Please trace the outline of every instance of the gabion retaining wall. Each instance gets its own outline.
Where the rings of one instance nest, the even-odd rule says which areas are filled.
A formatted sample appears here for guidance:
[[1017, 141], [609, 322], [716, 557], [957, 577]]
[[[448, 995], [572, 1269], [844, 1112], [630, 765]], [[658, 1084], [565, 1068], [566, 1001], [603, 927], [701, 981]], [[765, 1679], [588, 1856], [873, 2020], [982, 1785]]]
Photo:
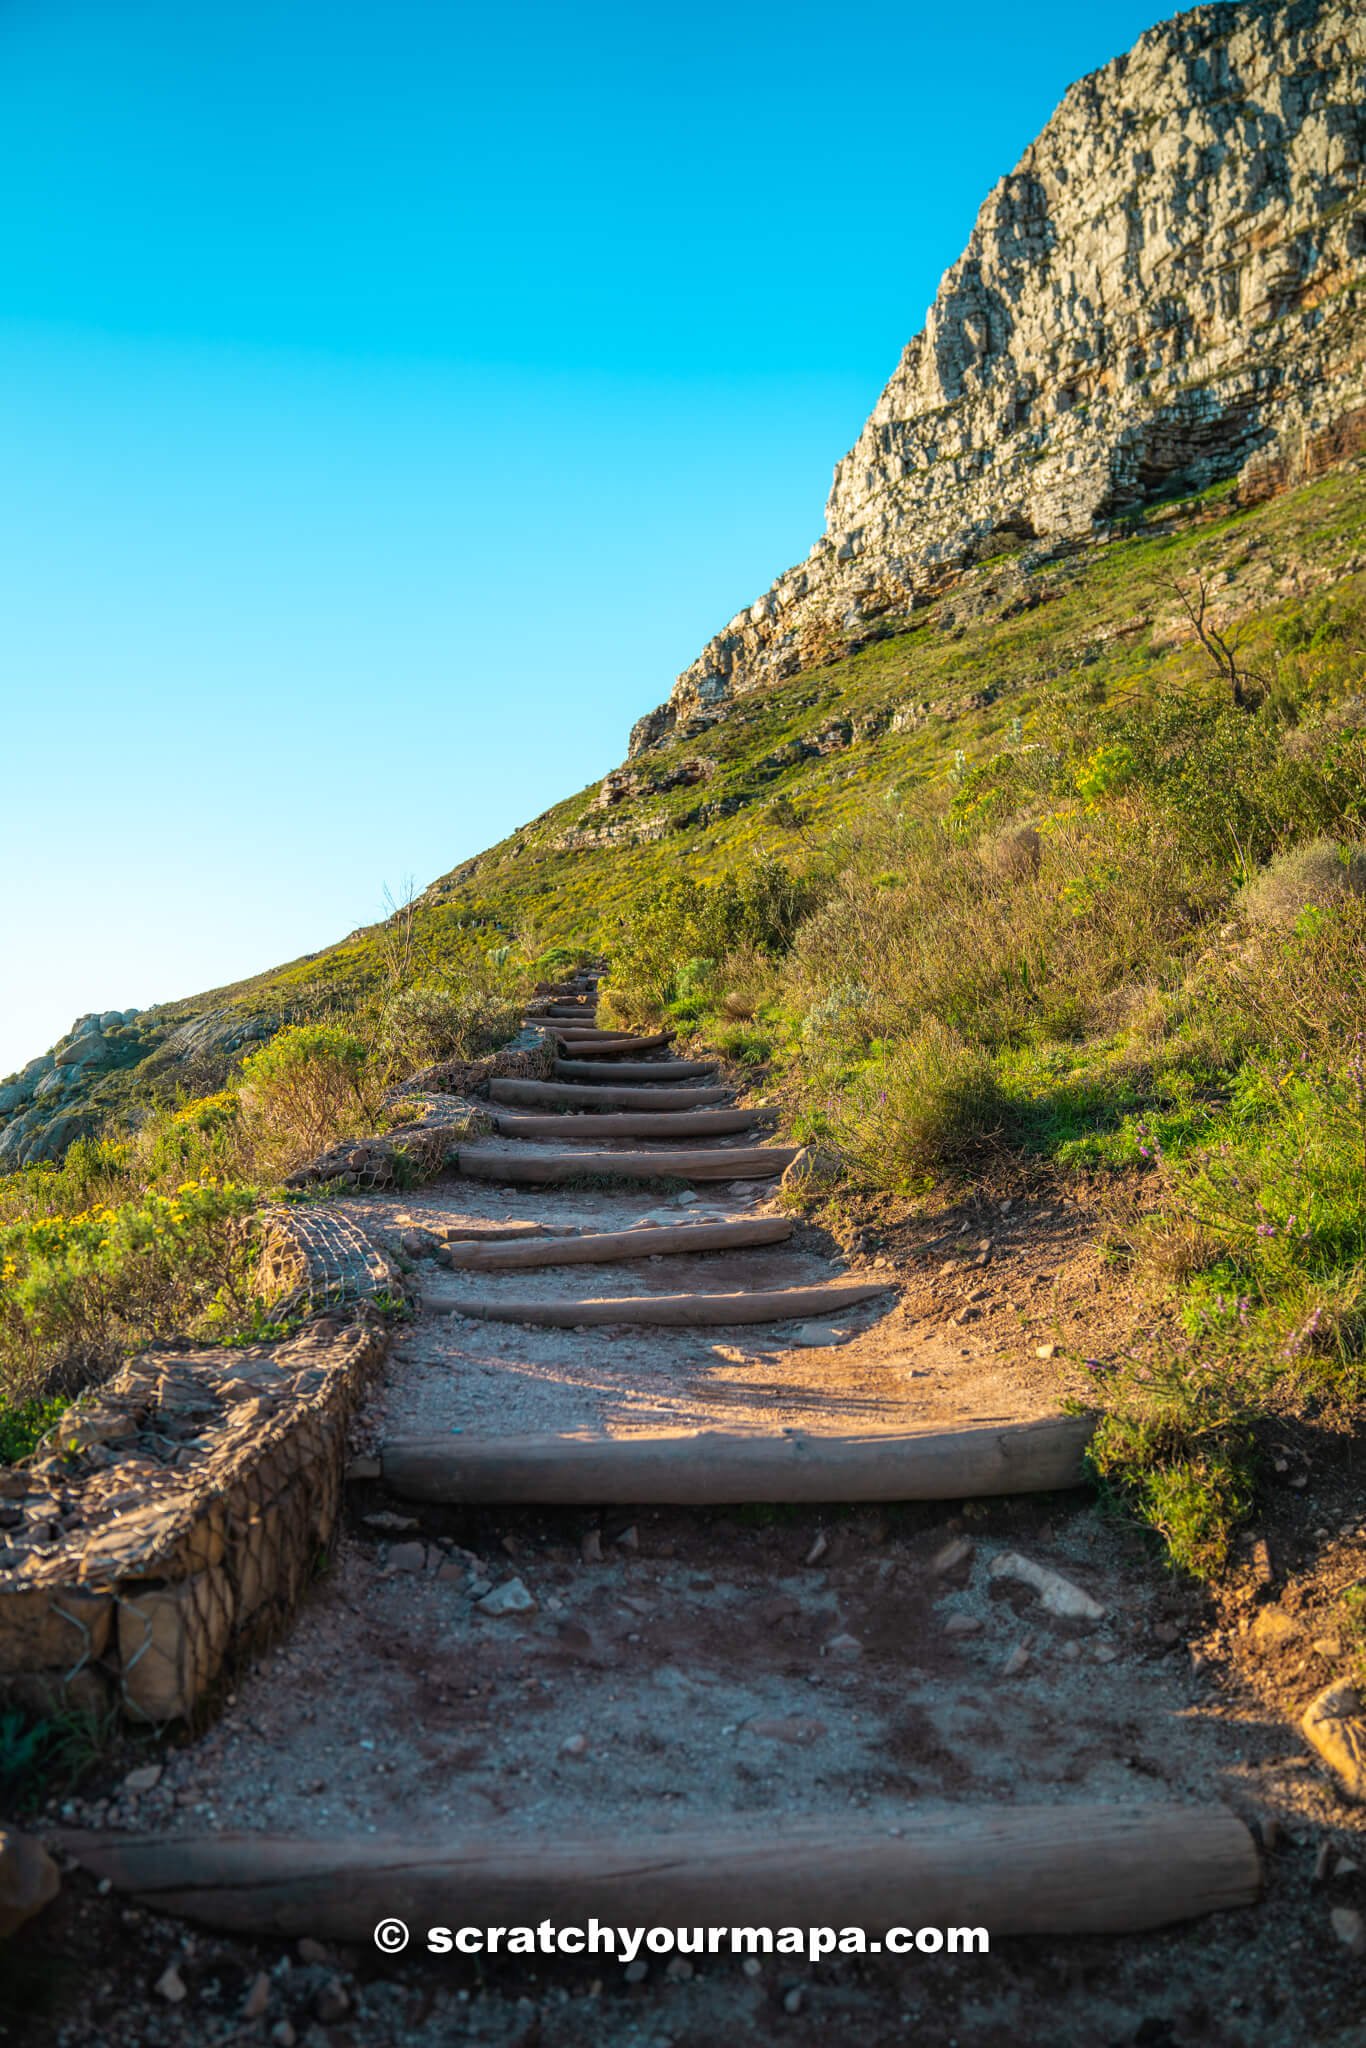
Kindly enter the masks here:
[[388, 1347], [383, 1317], [362, 1297], [402, 1290], [401, 1276], [386, 1254], [345, 1218], [305, 1211], [272, 1217], [267, 1252], [296, 1305], [326, 1306], [297, 1338], [279, 1344], [217, 1349], [175, 1340], [151, 1348], [66, 1413], [33, 1457], [0, 1472], [0, 1697], [36, 1712], [117, 1707], [140, 1721], [161, 1722], [189, 1715], [232, 1656], [280, 1632], [333, 1538], [341, 1502], [347, 1427], [358, 1397]]

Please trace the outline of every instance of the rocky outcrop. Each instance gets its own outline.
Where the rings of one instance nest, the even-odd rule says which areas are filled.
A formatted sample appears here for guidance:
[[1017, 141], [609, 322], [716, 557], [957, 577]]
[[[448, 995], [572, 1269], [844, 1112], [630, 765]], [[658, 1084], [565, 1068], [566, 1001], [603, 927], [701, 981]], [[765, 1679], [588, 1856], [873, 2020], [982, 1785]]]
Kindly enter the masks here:
[[200, 1095], [219, 1087], [245, 1051], [270, 1038], [284, 1020], [278, 1015], [250, 1015], [230, 1008], [214, 1008], [169, 1025], [162, 1015], [130, 1009], [79, 1017], [64, 1038], [0, 1085], [0, 1172], [60, 1161], [76, 1138], [99, 1131], [111, 1107], [107, 1082], [131, 1071], [150, 1094], [172, 1100], [177, 1090]]
[[1233, 477], [1248, 500], [1308, 477], [1366, 447], [1366, 339], [1362, 322], [1366, 219], [1366, 17], [1353, 0], [1243, 0], [1198, 8], [1144, 34], [1132, 51], [1071, 88], [1037, 141], [987, 198], [963, 257], [952, 267], [853, 449], [837, 467], [823, 535], [804, 561], [725, 628], [679, 678], [669, 702], [633, 729], [632, 755], [713, 718], [730, 697], [786, 676], [864, 639], [880, 617], [909, 610], [969, 562], [1009, 548], [1036, 552], [1105, 538], [1123, 517], [1155, 499]]
[[92, 1014], [77, 1019], [69, 1033], [50, 1051], [35, 1058], [0, 1086], [0, 1171], [59, 1159], [73, 1140], [94, 1126], [83, 1102], [91, 1080], [100, 1073], [136, 1058], [143, 1049], [137, 1028], [138, 1010]]

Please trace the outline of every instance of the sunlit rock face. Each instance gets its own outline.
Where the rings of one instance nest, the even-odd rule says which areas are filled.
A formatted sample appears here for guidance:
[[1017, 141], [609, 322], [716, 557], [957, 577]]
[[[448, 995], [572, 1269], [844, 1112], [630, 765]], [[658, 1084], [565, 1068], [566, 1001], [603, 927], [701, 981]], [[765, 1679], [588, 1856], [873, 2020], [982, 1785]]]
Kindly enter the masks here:
[[1198, 8], [1146, 33], [1132, 51], [1072, 87], [1038, 139], [984, 202], [971, 238], [833, 480], [824, 533], [807, 558], [718, 634], [679, 678], [669, 701], [634, 728], [633, 754], [724, 709], [725, 701], [857, 642], [883, 614], [905, 611], [967, 561], [1013, 543], [1027, 548], [1103, 539], [1119, 518], [1156, 498], [1233, 477], [1249, 499], [1306, 477], [1366, 444], [1363, 290], [1366, 249], [1366, 12], [1357, 0], [1243, 0]]

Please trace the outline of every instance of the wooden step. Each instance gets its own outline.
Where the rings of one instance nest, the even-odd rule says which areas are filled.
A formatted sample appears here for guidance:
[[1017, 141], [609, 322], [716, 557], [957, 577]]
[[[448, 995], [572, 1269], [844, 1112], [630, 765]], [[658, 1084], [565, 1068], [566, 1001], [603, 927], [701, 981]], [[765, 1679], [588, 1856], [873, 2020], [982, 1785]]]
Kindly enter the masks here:
[[675, 1033], [662, 1032], [645, 1036], [629, 1036], [613, 1035], [599, 1039], [579, 1034], [559, 1035], [577, 1059], [614, 1059], [632, 1054], [661, 1050], [674, 1042]]
[[901, 1801], [894, 1835], [881, 1815], [793, 1820], [763, 1813], [597, 1836], [575, 1825], [564, 1838], [527, 1835], [502, 1826], [474, 1834], [281, 1837], [260, 1832], [151, 1835], [54, 1830], [54, 1844], [94, 1878], [156, 1911], [236, 1934], [370, 1944], [376, 1925], [394, 1915], [420, 1931], [432, 1926], [535, 1926], [543, 1917], [573, 1925], [852, 1926], [879, 1937], [891, 1926], [986, 1928], [993, 1943], [1007, 1936], [1128, 1933], [1256, 1902], [1261, 1884], [1259, 1856], [1246, 1826], [1218, 1803], [1177, 1805], [1154, 1799], [1113, 1804], [1064, 1800], [1048, 1805], [958, 1803], [936, 1813]]
[[451, 1313], [481, 1320], [508, 1321], [543, 1327], [582, 1327], [623, 1324], [692, 1328], [721, 1327], [836, 1315], [889, 1292], [891, 1284], [850, 1281], [777, 1290], [747, 1290], [742, 1292], [662, 1294], [572, 1301], [518, 1300], [497, 1298], [451, 1301], [426, 1296], [423, 1307], [433, 1313]]
[[490, 1099], [499, 1103], [557, 1106], [562, 1109], [593, 1108], [644, 1109], [657, 1112], [686, 1111], [728, 1101], [731, 1091], [722, 1084], [677, 1089], [565, 1083], [514, 1079], [494, 1079], [489, 1085]]
[[473, 1244], [452, 1247], [450, 1263], [465, 1269], [496, 1271], [529, 1269], [568, 1264], [628, 1261], [656, 1256], [713, 1252], [784, 1241], [792, 1235], [793, 1223], [786, 1217], [756, 1217], [718, 1223], [642, 1226], [619, 1232], [590, 1232], [556, 1239], [553, 1243]]
[[599, 1114], [539, 1115], [500, 1113], [495, 1118], [496, 1128], [501, 1135], [531, 1140], [556, 1139], [578, 1142], [606, 1138], [661, 1138], [727, 1135], [750, 1129], [763, 1120], [762, 1113], [747, 1108], [653, 1113], [623, 1111]]
[[1013, 1423], [975, 1424], [903, 1434], [830, 1436], [795, 1433], [778, 1436], [709, 1431], [596, 1438], [562, 1433], [502, 1438], [413, 1437], [392, 1440], [381, 1447], [380, 1472], [388, 1490], [408, 1500], [480, 1505], [715, 1506], [755, 1503], [823, 1503], [960, 1499], [1070, 1488], [1085, 1482], [1084, 1456], [1095, 1418], [1060, 1416]]
[[[713, 1075], [717, 1070], [716, 1063], [674, 1059], [662, 1059], [653, 1062], [624, 1060], [613, 1062], [610, 1072], [611, 1078], [618, 1081], [670, 1084], [681, 1080]], [[562, 1080], [598, 1082], [605, 1078], [603, 1068], [589, 1059], [556, 1059], [553, 1070], [555, 1078]]]
[[698, 1150], [542, 1152], [494, 1150], [462, 1145], [455, 1155], [455, 1170], [468, 1177], [519, 1184], [546, 1184], [595, 1177], [638, 1179], [732, 1180], [770, 1177], [781, 1173], [799, 1153], [796, 1147], [741, 1147]]

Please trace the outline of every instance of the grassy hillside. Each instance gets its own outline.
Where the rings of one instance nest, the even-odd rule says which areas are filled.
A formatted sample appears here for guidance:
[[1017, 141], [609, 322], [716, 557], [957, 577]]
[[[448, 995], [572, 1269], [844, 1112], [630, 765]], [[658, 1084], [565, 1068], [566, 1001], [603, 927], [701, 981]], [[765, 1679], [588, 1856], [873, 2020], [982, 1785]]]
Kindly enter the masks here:
[[[82, 1088], [83, 1113], [114, 1134], [0, 1182], [8, 1264], [0, 1291], [0, 1361], [28, 1402], [49, 1398], [77, 1350], [97, 1361], [157, 1325], [160, 1306], [106, 1312], [94, 1338], [74, 1333], [68, 1310], [103, 1259], [119, 1270], [181, 1232], [164, 1298], [216, 1328], [253, 1326], [245, 1207], [313, 1140], [350, 1133], [378, 1114], [387, 1081], [434, 1056], [472, 1057], [509, 1028], [520, 992], [557, 960], [605, 954], [613, 1007], [629, 1020], [664, 1016], [764, 1071], [793, 1131], [813, 1146], [809, 1199], [835, 1210], [875, 1198], [930, 1208], [1006, 1161], [1055, 1185], [1079, 1176], [1106, 1188], [1112, 1268], [1136, 1304], [1133, 1339], [1086, 1363], [1108, 1414], [1096, 1458], [1193, 1570], [1217, 1571], [1256, 1481], [1258, 1451], [1285, 1416], [1355, 1414], [1366, 1346], [1366, 476], [1348, 469], [1251, 508], [1224, 489], [1153, 509], [1110, 543], [1049, 558], [1016, 547], [979, 563], [937, 597], [821, 667], [738, 699], [436, 882], [391, 919], [308, 958], [119, 1026], [116, 1059]], [[47, 1244], [54, 1218], [74, 1219], [93, 1241]]]

